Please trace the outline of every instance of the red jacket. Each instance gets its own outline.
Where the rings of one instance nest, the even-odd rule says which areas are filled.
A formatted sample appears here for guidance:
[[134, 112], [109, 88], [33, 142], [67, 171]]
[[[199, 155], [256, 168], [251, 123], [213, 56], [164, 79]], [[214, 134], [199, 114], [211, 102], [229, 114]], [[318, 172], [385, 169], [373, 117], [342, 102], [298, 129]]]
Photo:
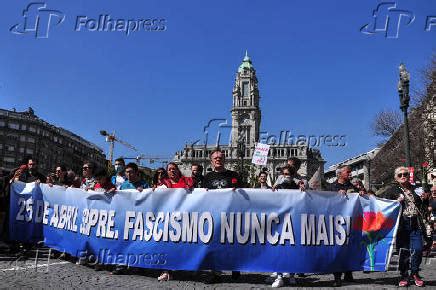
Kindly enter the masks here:
[[173, 184], [169, 178], [166, 178], [162, 180], [162, 184], [166, 186], [168, 188], [193, 188], [194, 186], [194, 181], [192, 177], [188, 177], [182, 176], [177, 183]]

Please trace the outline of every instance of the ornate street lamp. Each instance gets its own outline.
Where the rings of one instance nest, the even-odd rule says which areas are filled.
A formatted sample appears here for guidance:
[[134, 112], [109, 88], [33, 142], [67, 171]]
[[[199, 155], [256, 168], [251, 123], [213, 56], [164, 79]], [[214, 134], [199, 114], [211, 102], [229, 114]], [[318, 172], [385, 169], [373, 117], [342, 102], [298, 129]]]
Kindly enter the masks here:
[[402, 62], [399, 67], [399, 76], [400, 78], [398, 84], [398, 90], [400, 101], [400, 108], [403, 112], [404, 116], [404, 138], [406, 157], [406, 163], [407, 167], [411, 167], [412, 165], [410, 151], [409, 127], [408, 120], [408, 109], [410, 100], [409, 91], [410, 74], [406, 69], [404, 64]]

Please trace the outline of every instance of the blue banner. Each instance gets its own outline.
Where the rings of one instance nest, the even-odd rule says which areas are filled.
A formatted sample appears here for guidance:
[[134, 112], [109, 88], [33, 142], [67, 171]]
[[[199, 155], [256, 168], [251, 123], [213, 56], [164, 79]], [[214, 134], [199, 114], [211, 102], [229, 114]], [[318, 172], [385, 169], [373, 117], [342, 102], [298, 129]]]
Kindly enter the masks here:
[[328, 273], [350, 270], [385, 271], [389, 262], [399, 220], [400, 206], [398, 202], [354, 194], [343, 195], [331, 192], [284, 190], [238, 189], [234, 191], [230, 189], [209, 190], [197, 189], [191, 192], [181, 189], [162, 189], [138, 191], [132, 190], [118, 191], [112, 194], [41, 184], [15, 182], [11, 187], [10, 235], [12, 239], [20, 241], [43, 241], [49, 247], [79, 257], [105, 264], [122, 264], [135, 267], [175, 270], [198, 270], [203, 269], [263, 272]]

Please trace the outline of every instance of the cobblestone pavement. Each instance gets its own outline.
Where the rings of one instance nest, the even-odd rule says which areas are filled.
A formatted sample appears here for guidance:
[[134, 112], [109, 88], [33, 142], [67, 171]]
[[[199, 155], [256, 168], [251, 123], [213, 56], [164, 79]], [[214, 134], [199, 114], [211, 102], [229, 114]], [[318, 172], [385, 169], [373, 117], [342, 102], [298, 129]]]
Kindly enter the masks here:
[[[221, 284], [207, 285], [202, 282], [207, 274], [197, 274], [190, 272], [176, 272], [174, 280], [167, 282], [158, 282], [156, 278], [160, 272], [141, 269], [130, 269], [127, 275], [112, 275], [107, 271], [96, 271], [90, 267], [78, 265], [67, 260], [52, 258], [48, 259], [48, 249], [39, 249], [38, 254], [38, 260], [35, 259], [36, 255], [35, 251], [29, 253], [26, 258], [8, 254], [8, 251], [0, 252], [0, 288], [32, 288], [43, 289], [76, 288], [135, 288], [158, 289], [255, 289], [270, 288], [270, 284], [265, 283], [268, 273], [242, 273], [241, 278], [236, 281], [232, 281], [230, 273], [224, 273]], [[354, 272], [355, 283], [343, 283], [343, 289], [396, 289], [398, 271], [395, 272], [397, 257], [394, 256], [388, 272], [370, 273]], [[297, 278], [298, 286], [292, 289], [326, 289], [331, 287], [333, 275], [308, 275], [302, 278]], [[436, 258], [428, 258], [423, 261], [421, 274], [427, 283], [427, 289], [436, 289]]]

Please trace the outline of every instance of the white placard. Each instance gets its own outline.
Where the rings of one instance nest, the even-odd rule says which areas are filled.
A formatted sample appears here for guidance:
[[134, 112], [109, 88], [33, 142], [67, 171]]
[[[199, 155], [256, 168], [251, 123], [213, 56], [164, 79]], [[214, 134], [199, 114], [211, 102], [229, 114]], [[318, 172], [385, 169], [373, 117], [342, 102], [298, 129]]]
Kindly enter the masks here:
[[252, 159], [252, 163], [256, 165], [266, 165], [267, 163], [268, 154], [270, 146], [270, 145], [259, 143], [257, 143], [254, 151]]

